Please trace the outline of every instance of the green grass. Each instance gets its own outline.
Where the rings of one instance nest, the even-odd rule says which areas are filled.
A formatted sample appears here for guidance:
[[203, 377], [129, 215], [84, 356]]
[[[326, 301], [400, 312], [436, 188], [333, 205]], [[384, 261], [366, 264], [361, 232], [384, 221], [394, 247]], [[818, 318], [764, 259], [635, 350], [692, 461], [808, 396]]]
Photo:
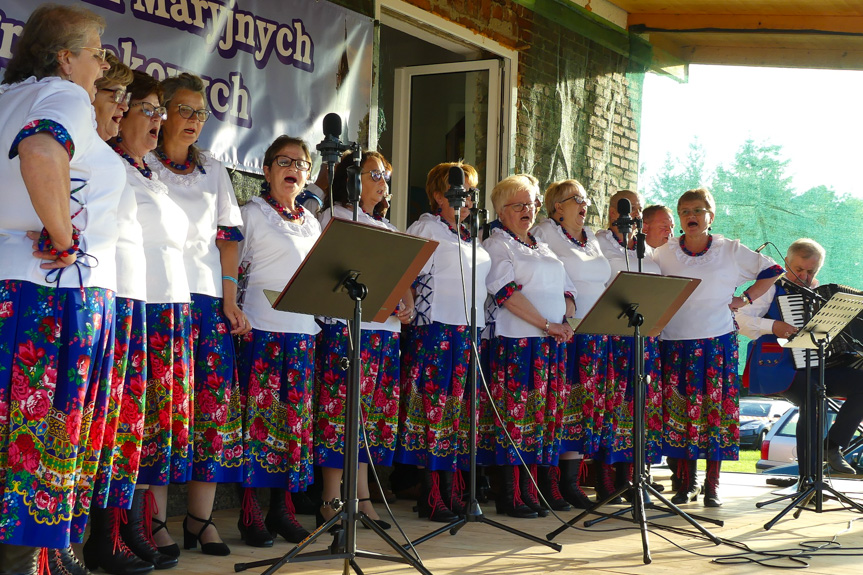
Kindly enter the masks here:
[[[760, 460], [760, 450], [746, 449], [741, 448], [739, 454], [739, 461], [722, 461], [721, 471], [725, 472], [731, 472], [754, 473], [756, 472], [755, 464]], [[706, 460], [698, 459], [698, 469], [703, 471], [706, 470]]]

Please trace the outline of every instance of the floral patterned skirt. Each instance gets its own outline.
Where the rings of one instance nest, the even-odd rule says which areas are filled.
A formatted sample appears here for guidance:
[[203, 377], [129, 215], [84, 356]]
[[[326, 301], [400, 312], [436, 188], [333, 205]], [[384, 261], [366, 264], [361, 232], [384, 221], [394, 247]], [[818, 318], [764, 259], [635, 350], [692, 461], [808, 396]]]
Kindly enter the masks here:
[[[634, 341], [633, 337], [611, 336], [610, 341], [611, 367], [608, 372], [608, 386], [609, 392], [606, 418], [602, 426], [600, 444], [596, 457], [609, 464], [633, 461], [634, 377]], [[662, 403], [660, 359], [660, 347], [657, 338], [644, 338], [644, 363], [645, 375], [649, 376], [650, 381], [645, 390], [645, 461], [657, 464], [661, 458], [662, 434]]]
[[714, 338], [661, 342], [664, 406], [663, 454], [681, 459], [737, 460], [739, 450], [739, 390], [737, 334], [733, 332]]
[[[391, 465], [395, 448], [399, 405], [399, 333], [382, 330], [363, 330], [361, 338], [361, 378], [360, 387], [362, 416], [373, 463], [380, 465]], [[348, 355], [348, 330], [346, 324], [326, 324], [318, 336], [318, 350], [315, 367], [315, 379], [316, 411], [314, 439], [315, 449], [315, 463], [325, 467], [344, 468], [345, 407], [347, 372], [340, 369], [340, 359]], [[359, 462], [368, 462], [361, 427], [360, 437]]]
[[[488, 381], [492, 399], [502, 419], [497, 419], [488, 403], [480, 406], [480, 443], [484, 449], [490, 446], [482, 437], [488, 430], [489, 420], [494, 424], [494, 457], [492, 462], [502, 466], [519, 464], [518, 452], [527, 464], [557, 465], [560, 441], [559, 432], [562, 416], [562, 398], [568, 391], [566, 383], [566, 344], [558, 344], [550, 337], [510, 338], [496, 335], [488, 344], [490, 374]], [[488, 454], [478, 454], [478, 462], [489, 463]], [[510, 443], [503, 429], [508, 432], [515, 445]], [[484, 393], [480, 398], [489, 401]]]
[[470, 326], [462, 325], [456, 326], [434, 322], [428, 325], [414, 327], [410, 336], [410, 363], [404, 366], [401, 392], [404, 410], [400, 417], [396, 461], [426, 467], [432, 470], [456, 471], [458, 455], [467, 455], [469, 448], [469, 395], [467, 391], [470, 356]]
[[144, 396], [147, 378], [146, 315], [145, 302], [117, 297], [116, 302], [115, 322], [114, 361], [111, 376], [111, 389], [103, 443], [93, 504], [102, 507], [130, 508], [139, 468], [144, 422]]
[[146, 308], [148, 355], [148, 376], [146, 390], [144, 431], [138, 484], [166, 485], [170, 482], [182, 483], [191, 479], [193, 448], [190, 435], [190, 428], [194, 415], [194, 396], [190, 361], [191, 355], [191, 317], [188, 303], [148, 304]]
[[244, 414], [244, 437], [245, 459], [243, 482], [245, 487], [267, 487], [298, 491], [304, 490], [313, 480], [312, 459], [313, 372], [315, 359], [315, 340], [313, 335], [270, 332], [254, 329], [241, 338], [238, 353], [238, 368]]
[[243, 445], [242, 414], [233, 340], [230, 331], [230, 323], [222, 311], [222, 299], [200, 294], [192, 294], [192, 356], [195, 397], [194, 422], [194, 454], [192, 480], [214, 482], [238, 482], [242, 481]]
[[577, 451], [587, 457], [592, 457], [598, 450], [603, 427], [608, 418], [612, 403], [613, 387], [607, 385], [610, 348], [608, 335], [577, 334], [566, 346], [567, 354], [567, 371], [565, 393], [563, 394], [561, 438], [560, 452]]
[[108, 403], [107, 377], [112, 361], [114, 294], [102, 288], [50, 288], [23, 281], [0, 280], [0, 499], [0, 543], [39, 547], [62, 548], [81, 538], [91, 499], [94, 478], [98, 464]]

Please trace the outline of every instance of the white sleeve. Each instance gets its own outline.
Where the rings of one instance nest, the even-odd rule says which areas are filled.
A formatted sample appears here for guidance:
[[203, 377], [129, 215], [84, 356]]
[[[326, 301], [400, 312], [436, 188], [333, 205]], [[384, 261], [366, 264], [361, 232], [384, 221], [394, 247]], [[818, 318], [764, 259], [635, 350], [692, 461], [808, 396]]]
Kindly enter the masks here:
[[751, 304], [746, 306], [735, 312], [735, 319], [738, 325], [740, 333], [753, 340], [757, 339], [763, 335], [772, 334], [774, 320], [763, 317], [769, 309], [775, 295], [775, 286], [771, 286], [767, 292]]
[[489, 254], [491, 261], [491, 266], [486, 281], [487, 291], [493, 296], [505, 286], [509, 283], [515, 281], [515, 272], [510, 251], [504, 243], [493, 237], [485, 242], [483, 246]]
[[227, 170], [222, 163], [211, 158], [209, 158], [208, 169], [218, 170], [217, 209], [217, 225], [225, 227], [237, 227], [242, 225], [242, 218], [232, 183]]

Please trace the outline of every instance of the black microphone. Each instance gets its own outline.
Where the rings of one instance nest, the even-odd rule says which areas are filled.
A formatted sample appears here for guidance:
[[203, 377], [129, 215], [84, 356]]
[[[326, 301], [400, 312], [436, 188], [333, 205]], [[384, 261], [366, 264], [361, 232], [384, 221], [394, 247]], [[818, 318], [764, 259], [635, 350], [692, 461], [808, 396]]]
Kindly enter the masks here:
[[328, 113], [323, 120], [323, 125], [324, 139], [316, 146], [316, 150], [320, 153], [324, 163], [333, 164], [339, 163], [341, 152], [351, 147], [342, 143], [340, 137], [342, 133], [342, 119], [337, 113]]
[[464, 186], [465, 178], [463, 169], [458, 166], [453, 166], [449, 168], [448, 178], [449, 188], [444, 195], [451, 207], [457, 210], [466, 205], [466, 198], [469, 193]]
[[622, 198], [618, 200], [617, 206], [618, 218], [613, 224], [617, 227], [619, 233], [625, 237], [626, 237], [630, 234], [633, 224], [633, 220], [630, 215], [631, 211], [631, 204], [629, 200], [625, 198]]
[[756, 250], [753, 250], [757, 253], [760, 253], [765, 247], [769, 245], [770, 242], [768, 241], [769, 242], [765, 242], [759, 246]]

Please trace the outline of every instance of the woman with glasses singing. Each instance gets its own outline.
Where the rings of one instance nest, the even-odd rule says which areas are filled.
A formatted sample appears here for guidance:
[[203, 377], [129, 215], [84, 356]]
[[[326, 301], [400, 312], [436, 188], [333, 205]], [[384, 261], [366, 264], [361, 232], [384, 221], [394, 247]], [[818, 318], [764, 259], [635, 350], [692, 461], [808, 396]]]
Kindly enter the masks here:
[[[579, 485], [580, 466], [584, 458], [591, 458], [596, 452], [603, 425], [607, 420], [609, 390], [606, 385], [609, 338], [604, 335], [577, 334], [567, 346], [567, 377], [569, 392], [562, 402], [563, 413], [560, 434], [561, 442], [559, 467], [542, 468], [540, 487], [554, 510], [568, 510], [571, 504], [578, 508], [589, 508], [590, 502]], [[604, 290], [611, 275], [611, 266], [602, 253], [596, 235], [585, 223], [591, 202], [582, 184], [574, 179], [551, 183], [546, 191], [545, 200], [549, 217], [532, 229], [535, 236], [547, 244], [564, 264], [567, 274], [577, 288], [575, 317], [583, 317], [593, 306]]]
[[184, 527], [184, 548], [195, 548], [200, 540], [202, 553], [213, 555], [226, 555], [231, 551], [221, 540], [211, 517], [217, 483], [241, 482], [243, 465], [241, 418], [235, 356], [232, 334], [245, 334], [249, 329], [248, 322], [236, 304], [239, 230], [242, 220], [228, 173], [222, 164], [195, 145], [209, 114], [203, 80], [191, 74], [183, 73], [162, 81], [163, 99], [167, 116], [161, 127], [158, 147], [145, 158], [159, 180], [167, 186], [169, 197], [182, 209], [189, 221], [188, 231], [183, 250], [184, 264], [191, 294], [191, 375], [194, 387], [193, 462]]
[[[733, 312], [765, 293], [783, 270], [770, 259], [743, 246], [740, 242], [709, 233], [717, 211], [712, 194], [704, 188], [686, 191], [678, 200], [677, 207], [683, 234], [657, 249], [652, 256], [664, 274], [701, 279], [701, 283], [668, 323], [661, 335], [662, 371], [664, 394], [663, 450], [665, 455], [679, 459], [676, 476], [680, 486], [672, 502], [679, 504], [694, 501], [699, 493], [696, 471], [697, 458], [706, 458], [707, 464], [704, 505], [708, 507], [721, 506], [718, 490], [721, 460], [737, 460], [739, 448], [739, 407], [738, 344]], [[739, 297], [733, 295], [741, 284], [754, 280], [754, 284]]]
[[[540, 504], [530, 477], [520, 465], [522, 458], [533, 476], [537, 476], [538, 466], [557, 466], [563, 401], [567, 393], [566, 374], [566, 343], [572, 339], [573, 331], [565, 320], [574, 316], [577, 290], [563, 264], [546, 243], [539, 241], [529, 231], [534, 224], [538, 191], [535, 181], [523, 175], [514, 175], [499, 182], [492, 191], [492, 201], [500, 223], [483, 243], [491, 258], [491, 268], [486, 281], [490, 307], [494, 307], [494, 335], [488, 343], [490, 399], [483, 394], [479, 430], [480, 436], [481, 461], [498, 464], [503, 472], [503, 482], [496, 501], [497, 511], [514, 517], [531, 518], [548, 515]], [[496, 417], [492, 404], [501, 418]]]
[[[409, 289], [403, 296], [394, 315], [383, 323], [362, 322], [363, 381], [361, 388], [365, 433], [373, 462], [378, 465], [391, 465], [396, 443], [399, 402], [399, 337], [402, 325], [410, 322], [414, 316], [413, 298]], [[336, 511], [327, 503], [339, 498], [344, 456], [345, 422], [345, 389], [347, 373], [339, 367], [341, 358], [348, 356], [348, 328], [344, 320], [324, 318], [324, 326], [319, 336], [315, 378], [317, 403], [314, 440], [316, 464], [322, 467], [324, 505], [318, 518], [319, 524], [335, 515]], [[390, 172], [384, 157], [376, 151], [362, 152], [360, 160], [359, 223], [394, 231], [398, 231], [387, 219], [375, 212], [376, 205], [389, 198]], [[354, 217], [348, 191], [348, 179], [355, 157], [347, 152], [336, 167], [331, 188], [333, 208], [320, 213], [323, 228], [333, 217], [350, 220]], [[380, 519], [370, 500], [368, 480], [368, 459], [362, 432], [360, 438], [358, 485], [359, 509], [385, 529], [390, 529], [390, 524]]]
[[[470, 410], [468, 383], [469, 372], [472, 263], [471, 235], [462, 223], [474, 205], [470, 197], [457, 212], [446, 197], [450, 168], [462, 168], [469, 192], [475, 195], [478, 175], [474, 167], [460, 163], [442, 163], [431, 169], [427, 178], [426, 189], [431, 209], [408, 228], [407, 233], [435, 241], [439, 244], [414, 283], [417, 313], [409, 334], [406, 352], [402, 359], [402, 391], [404, 414], [399, 427], [397, 461], [423, 468], [422, 488], [418, 501], [418, 515], [440, 522], [450, 522], [465, 511], [462, 495], [462, 483], [459, 469], [468, 470]], [[490, 266], [489, 255], [481, 246], [477, 246], [476, 281], [481, 298], [476, 302], [478, 329], [484, 328], [484, 285]]]
[[41, 547], [60, 551], [64, 564], [74, 564], [69, 541], [80, 542], [89, 511], [109, 392], [100, 385], [112, 364], [114, 293], [116, 286], [114, 255], [118, 201], [124, 178], [123, 165], [99, 137], [92, 120], [96, 81], [108, 67], [100, 40], [105, 20], [84, 8], [45, 4], [35, 9], [20, 31], [0, 87], [0, 201], [0, 367], [0, 493], [4, 493], [0, 522], [0, 571], [14, 573], [36, 573]]
[[[291, 493], [305, 490], [312, 481], [312, 419], [315, 336], [320, 330], [313, 316], [273, 310], [263, 290], [281, 291], [296, 272], [321, 234], [321, 225], [296, 202], [308, 179], [312, 163], [308, 145], [302, 139], [281, 135], [265, 151], [263, 162], [264, 179], [260, 197], [253, 197], [242, 208], [241, 276], [243, 309], [253, 329], [241, 337], [238, 353], [238, 365], [244, 411], [244, 445], [246, 461], [243, 479], [243, 497], [239, 530], [247, 544], [258, 547], [273, 546], [273, 536], [279, 535], [295, 544], [309, 535], [296, 518]], [[257, 495], [257, 488], [271, 488], [270, 506], [267, 516], [263, 518]]]

